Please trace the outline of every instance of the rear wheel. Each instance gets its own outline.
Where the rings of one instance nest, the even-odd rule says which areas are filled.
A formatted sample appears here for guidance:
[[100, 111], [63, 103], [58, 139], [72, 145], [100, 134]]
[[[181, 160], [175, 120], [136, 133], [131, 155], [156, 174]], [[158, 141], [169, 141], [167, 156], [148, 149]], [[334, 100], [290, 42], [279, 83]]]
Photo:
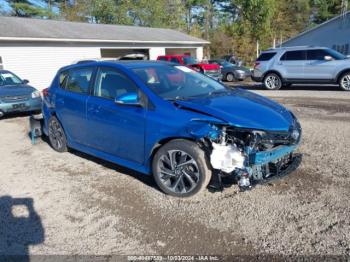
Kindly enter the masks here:
[[233, 82], [235, 78], [233, 74], [232, 73], [228, 73], [226, 76], [226, 80], [229, 82]]
[[67, 142], [65, 134], [63, 128], [58, 120], [55, 116], [52, 116], [49, 121], [48, 126], [48, 134], [50, 143], [53, 149], [58, 152], [66, 152], [67, 150]]
[[173, 140], [161, 147], [154, 156], [153, 163], [153, 175], [156, 182], [160, 189], [167, 194], [178, 197], [189, 197], [194, 195], [205, 189], [209, 183], [211, 176], [211, 172], [208, 166], [204, 151], [194, 142], [186, 140]]
[[282, 81], [279, 75], [278, 75], [274, 73], [270, 73], [266, 75], [264, 79], [264, 85], [266, 89], [271, 90], [277, 90], [281, 88], [282, 86]]
[[341, 77], [339, 81], [339, 85], [342, 90], [346, 91], [350, 91], [350, 72], [345, 72], [347, 73], [344, 73]]

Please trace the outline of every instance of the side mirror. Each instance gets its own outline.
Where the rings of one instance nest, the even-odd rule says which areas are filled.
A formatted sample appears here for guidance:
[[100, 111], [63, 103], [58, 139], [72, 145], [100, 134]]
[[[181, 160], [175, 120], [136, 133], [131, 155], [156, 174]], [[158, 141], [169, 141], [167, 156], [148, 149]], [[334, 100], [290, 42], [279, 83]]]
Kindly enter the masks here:
[[333, 57], [329, 56], [325, 56], [324, 59], [326, 61], [333, 61], [334, 60]]
[[23, 84], [28, 84], [29, 82], [29, 80], [25, 79], [21, 82], [23, 82]]
[[130, 93], [126, 93], [117, 97], [116, 96], [115, 103], [119, 105], [137, 106], [142, 106], [139, 98], [137, 93], [135, 92], [128, 92]]

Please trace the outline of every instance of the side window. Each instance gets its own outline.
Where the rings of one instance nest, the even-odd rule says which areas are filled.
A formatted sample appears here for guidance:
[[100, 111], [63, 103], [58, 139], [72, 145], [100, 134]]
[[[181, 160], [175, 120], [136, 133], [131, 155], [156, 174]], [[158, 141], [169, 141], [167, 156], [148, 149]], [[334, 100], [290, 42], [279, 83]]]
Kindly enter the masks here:
[[301, 50], [299, 51], [288, 51], [282, 56], [280, 60], [283, 61], [299, 61], [306, 60], [306, 52]]
[[139, 90], [134, 83], [126, 76], [120, 72], [115, 69], [103, 67], [98, 70], [98, 72], [95, 85], [94, 94], [96, 96], [114, 100], [117, 97], [124, 94], [132, 92], [136, 92]]
[[83, 68], [73, 69], [69, 71], [69, 73], [65, 89], [69, 91], [77, 93], [88, 94], [88, 91], [94, 68], [87, 67], [89, 68]]
[[308, 50], [307, 53], [307, 60], [325, 60], [324, 57], [327, 56], [333, 56], [324, 50], [320, 49], [317, 50]]
[[176, 63], [179, 64], [179, 62], [178, 58], [174, 57], [173, 56], [170, 60], [170, 62]]
[[159, 57], [158, 60], [161, 61], [167, 61], [167, 58], [165, 57]]
[[60, 73], [59, 78], [59, 86], [64, 89], [65, 89], [65, 87], [68, 77], [68, 71], [64, 71]]
[[257, 61], [268, 61], [273, 58], [276, 54], [276, 52], [272, 52], [268, 53], [263, 53], [258, 57]]

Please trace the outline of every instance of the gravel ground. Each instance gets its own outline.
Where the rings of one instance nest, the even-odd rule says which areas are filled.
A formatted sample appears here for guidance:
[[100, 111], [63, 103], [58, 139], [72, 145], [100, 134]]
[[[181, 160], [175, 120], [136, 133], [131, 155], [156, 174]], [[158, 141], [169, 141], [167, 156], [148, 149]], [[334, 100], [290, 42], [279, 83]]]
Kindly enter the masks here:
[[62, 154], [56, 153], [43, 139], [32, 147], [28, 134], [28, 117], [22, 115], [0, 120], [0, 162], [1, 166], [0, 201], [0, 254], [59, 254], [64, 255], [79, 254], [98, 255], [127, 254], [131, 255], [142, 254], [182, 255], [187, 254], [246, 255], [258, 254], [289, 255], [350, 255], [350, 190], [350, 93], [338, 92], [331, 87], [315, 90], [298, 87], [296, 91], [286, 90], [270, 92], [261, 90], [259, 86], [248, 86], [256, 92], [269, 96], [293, 110], [299, 118], [303, 128], [303, 140], [299, 151], [304, 154], [302, 165], [289, 176], [266, 185], [259, 185], [251, 191], [240, 193], [235, 185], [215, 194], [206, 192], [191, 199], [182, 200], [167, 196], [160, 192], [151, 178], [123, 168], [74, 151]]

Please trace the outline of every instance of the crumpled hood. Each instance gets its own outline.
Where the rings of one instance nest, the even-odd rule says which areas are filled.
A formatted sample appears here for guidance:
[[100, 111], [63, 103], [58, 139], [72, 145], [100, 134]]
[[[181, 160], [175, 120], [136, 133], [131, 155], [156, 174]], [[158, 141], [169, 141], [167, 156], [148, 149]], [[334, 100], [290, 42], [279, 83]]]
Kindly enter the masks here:
[[177, 104], [183, 107], [207, 114], [224, 121], [231, 125], [238, 127], [262, 130], [271, 131], [288, 131], [293, 122], [293, 116], [289, 111], [279, 104], [269, 99], [251, 92], [239, 89], [235, 89], [223, 94], [214, 95], [209, 97], [187, 100], [178, 100]]
[[24, 84], [22, 85], [3, 86], [0, 86], [0, 97], [7, 96], [19, 96], [28, 95], [32, 93], [34, 91], [36, 91], [36, 89], [28, 85], [24, 85]]

